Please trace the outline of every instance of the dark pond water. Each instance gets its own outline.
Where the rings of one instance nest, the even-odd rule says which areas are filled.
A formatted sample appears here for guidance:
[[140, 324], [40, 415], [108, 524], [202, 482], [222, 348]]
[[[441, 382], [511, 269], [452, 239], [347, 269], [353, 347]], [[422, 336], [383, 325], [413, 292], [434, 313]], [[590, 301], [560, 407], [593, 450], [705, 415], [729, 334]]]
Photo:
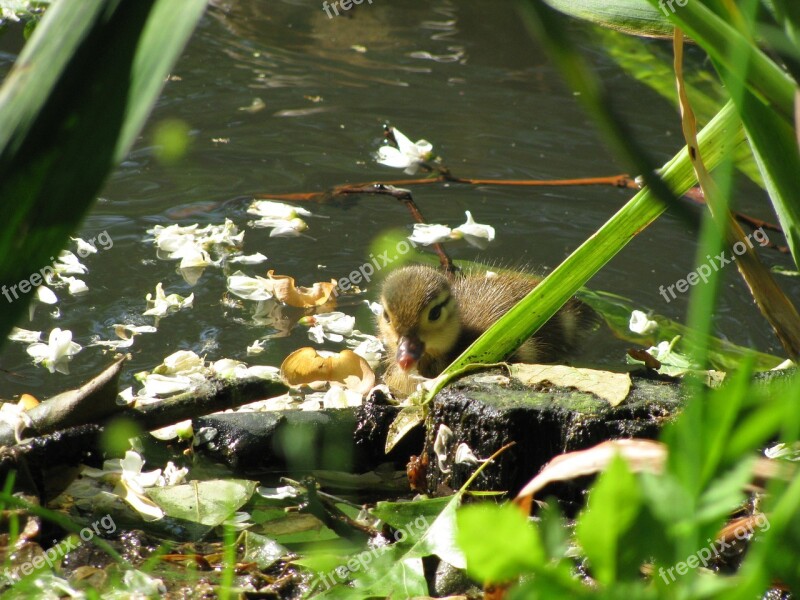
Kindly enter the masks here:
[[[264, 354], [247, 358], [245, 346], [273, 331], [252, 324], [247, 313], [222, 304], [226, 274], [210, 267], [193, 288], [182, 279], [174, 261], [159, 261], [145, 231], [157, 224], [222, 223], [227, 217], [245, 231], [245, 253], [263, 252], [270, 260], [262, 265], [241, 267], [248, 275], [263, 274], [268, 269], [295, 276], [302, 285], [343, 276], [364, 262], [371, 242], [389, 227], [411, 227], [407, 211], [397, 202], [374, 196], [336, 204], [308, 206], [319, 218], [308, 218], [310, 238], [269, 238], [267, 230], [247, 228], [246, 207], [253, 194], [319, 191], [340, 183], [395, 179], [403, 173], [375, 163], [384, 123], [394, 124], [413, 139], [427, 138], [456, 175], [479, 178], [565, 178], [610, 175], [625, 170], [613, 158], [543, 52], [528, 35], [511, 3], [392, 0], [368, 1], [350, 11], [346, 18], [329, 19], [320, 0], [219, 0], [207, 12], [176, 67], [144, 131], [127, 160], [114, 172], [79, 234], [86, 239], [106, 230], [114, 246], [86, 259], [89, 293], [74, 298], [62, 293], [59, 319], [40, 305], [33, 319], [18, 325], [47, 332], [54, 327], [69, 328], [84, 347], [94, 334], [110, 340], [114, 323], [152, 324], [152, 318], [143, 316], [146, 295], [161, 281], [168, 293], [195, 294], [194, 307], [161, 320], [158, 333], [137, 337], [129, 372], [151, 368], [176, 349], [191, 349], [212, 359], [227, 357], [277, 366], [288, 352], [308, 343], [305, 327], [297, 327], [288, 337], [269, 339]], [[544, 271], [553, 267], [631, 197], [631, 192], [608, 187], [536, 189], [431, 185], [413, 189], [416, 200], [430, 223], [462, 224], [465, 210], [497, 229], [497, 240], [484, 252], [459, 243], [448, 247], [455, 258], [531, 264]], [[590, 286], [632, 298], [641, 307], [683, 321], [688, 299], [687, 295], [667, 304], [657, 291], [692, 271], [697, 226], [668, 214], [641, 235], [590, 282]], [[588, 29], [572, 25], [598, 72], [614, 92], [615, 102], [657, 160], [666, 160], [679, 148], [681, 136], [674, 109], [647, 88], [625, 76], [593, 43]], [[73, 359], [68, 377], [32, 365], [23, 344], [7, 343], [0, 355], [0, 396], [9, 399], [24, 391], [43, 397], [83, 381], [110, 361], [98, 347], [86, 348]], [[716, 316], [720, 334], [740, 344], [781, 353], [732, 266]], [[166, 167], [154, 155], [153, 133], [159, 123], [178, 118], [190, 126], [191, 147], [182, 161]], [[745, 182], [736, 191], [740, 209], [772, 220], [764, 193]], [[22, 42], [19, 28], [12, 27], [0, 39], [0, 68], [6, 73]], [[622, 361], [624, 344], [601, 339], [592, 345], [593, 360], [612, 365]], [[367, 307], [347, 307], [365, 332], [372, 328]], [[786, 256], [767, 254], [768, 263], [789, 266]], [[265, 104], [261, 111], [245, 111], [258, 98]], [[373, 299], [377, 290], [368, 286], [366, 296]]]

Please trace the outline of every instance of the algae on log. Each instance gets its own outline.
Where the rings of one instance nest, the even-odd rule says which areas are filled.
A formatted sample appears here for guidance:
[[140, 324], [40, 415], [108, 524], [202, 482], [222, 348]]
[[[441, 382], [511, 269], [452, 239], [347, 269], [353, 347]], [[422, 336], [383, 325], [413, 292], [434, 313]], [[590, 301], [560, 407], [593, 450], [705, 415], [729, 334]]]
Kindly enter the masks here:
[[[464, 442], [479, 459], [485, 458], [512, 440], [516, 444], [498, 458], [473, 484], [472, 490], [506, 491], [514, 494], [537, 473], [545, 463], [561, 453], [586, 448], [610, 439], [627, 438], [656, 438], [664, 424], [677, 414], [685, 400], [681, 385], [669, 382], [633, 377], [633, 385], [627, 399], [616, 407], [590, 393], [548, 386], [528, 387], [505, 377], [488, 377], [484, 373], [466, 377], [444, 389], [432, 400], [427, 420], [424, 456], [427, 463], [426, 483], [428, 492], [433, 494], [460, 487], [476, 468], [470, 464], [454, 464], [456, 449]], [[445, 473], [439, 468], [433, 442], [442, 423], [454, 433], [446, 448]]]

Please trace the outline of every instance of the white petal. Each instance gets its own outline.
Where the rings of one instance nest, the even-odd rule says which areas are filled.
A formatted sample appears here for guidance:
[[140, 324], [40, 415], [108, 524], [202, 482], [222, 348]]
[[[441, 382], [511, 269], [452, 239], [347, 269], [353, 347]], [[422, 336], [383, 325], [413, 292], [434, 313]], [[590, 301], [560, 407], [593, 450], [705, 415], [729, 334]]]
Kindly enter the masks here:
[[248, 377], [255, 377], [267, 380], [276, 380], [280, 378], [280, 368], [264, 365], [255, 365], [247, 368], [245, 375]]
[[397, 144], [399, 151], [406, 155], [408, 155], [416, 151], [416, 145], [406, 136], [398, 129], [396, 127], [392, 129], [392, 133]]
[[124, 458], [120, 460], [120, 466], [124, 473], [128, 475], [138, 475], [141, 471], [144, 464], [144, 459], [136, 451], [127, 450]]
[[163, 364], [166, 369], [165, 374], [188, 374], [196, 372], [198, 368], [204, 366], [203, 360], [195, 352], [186, 350], [179, 350], [168, 356], [163, 360]]
[[[179, 268], [183, 269], [201, 267], [206, 267], [212, 264], [210, 257], [206, 251], [199, 249], [195, 247], [191, 247], [184, 252], [179, 265]], [[173, 258], [177, 258], [177, 256], [173, 256]]]
[[[145, 521], [159, 520], [165, 516], [163, 512], [155, 503], [140, 492], [129, 482], [121, 481], [121, 489], [123, 499], [140, 514], [143, 516]], [[126, 575], [130, 572], [129, 570]]]
[[257, 215], [261, 217], [270, 217], [285, 220], [289, 220], [299, 216], [312, 216], [312, 213], [306, 209], [275, 201], [263, 200], [255, 200], [246, 211], [250, 214]]
[[248, 356], [255, 355], [263, 353], [265, 349], [263, 340], [255, 340], [251, 345], [247, 346], [246, 351]]
[[238, 256], [230, 258], [228, 262], [252, 265], [253, 264], [259, 264], [264, 262], [268, 259], [266, 256], [260, 253], [254, 253], [256, 254]]
[[420, 244], [427, 245], [444, 242], [450, 240], [452, 231], [448, 226], [440, 225], [415, 224], [412, 235], [407, 238], [411, 241]]
[[272, 290], [274, 284], [268, 279], [260, 277], [249, 277], [238, 271], [227, 278], [226, 286], [229, 291], [239, 297], [245, 299], [262, 301], [271, 299], [273, 296]]
[[493, 227], [489, 225], [479, 224], [475, 222], [470, 212], [466, 211], [467, 220], [464, 224], [454, 229], [454, 232], [458, 232], [463, 235], [467, 242], [474, 246], [485, 249], [489, 242], [493, 241], [495, 236], [495, 231]]
[[406, 168], [411, 166], [413, 162], [408, 156], [392, 146], [382, 146], [378, 151], [378, 155], [377, 162], [384, 165], [395, 168]]
[[53, 266], [55, 271], [60, 274], [84, 274], [88, 272], [88, 268], [79, 261], [78, 257], [71, 252], [64, 249], [59, 255], [57, 262]]
[[633, 332], [643, 335], [649, 334], [658, 329], [658, 324], [656, 321], [649, 319], [647, 315], [643, 312], [635, 309], [631, 314], [629, 325], [629, 329]]
[[98, 252], [97, 248], [93, 245], [80, 238], [69, 238], [76, 243], [76, 249], [78, 253], [82, 256], [86, 256], [89, 254], [93, 254]]
[[322, 344], [325, 338], [325, 333], [324, 328], [320, 325], [315, 325], [310, 327], [308, 331], [308, 336], [310, 340], [318, 344]]
[[433, 151], [433, 147], [431, 143], [423, 139], [424, 140], [419, 140], [414, 144], [415, 150], [420, 157], [424, 160], [427, 156], [429, 154]]
[[187, 391], [193, 387], [192, 380], [184, 376], [167, 376], [155, 374], [151, 374], [146, 377], [144, 381], [144, 391], [147, 396], [167, 396], [182, 392]]
[[308, 229], [308, 225], [300, 218], [296, 218], [275, 227], [270, 233], [270, 237], [298, 237], [304, 231]]
[[256, 492], [263, 497], [270, 499], [284, 499], [297, 497], [301, 494], [297, 489], [291, 486], [286, 486], [271, 488], [273, 487], [265, 487], [261, 486], [256, 489]]
[[444, 424], [440, 424], [434, 443], [434, 451], [437, 456], [438, 467], [442, 473], [447, 473], [451, 470], [446, 466], [449, 447], [452, 441], [453, 433], [451, 429]]
[[46, 304], [56, 304], [58, 301], [58, 299], [54, 292], [46, 286], [42, 285], [37, 288], [36, 294], [39, 301]]
[[456, 449], [454, 464], [461, 464], [478, 465], [482, 461], [477, 458], [469, 446], [462, 442]]
[[40, 341], [42, 333], [41, 331], [35, 331], [14, 327], [8, 337], [9, 341], [14, 341], [32, 344]]
[[68, 283], [68, 290], [69, 294], [74, 295], [78, 295], [89, 291], [88, 287], [84, 281], [70, 276], [62, 276], [62, 280]]
[[246, 367], [245, 363], [231, 359], [221, 359], [213, 363], [212, 369], [216, 375], [222, 378], [239, 378], [246, 371]]

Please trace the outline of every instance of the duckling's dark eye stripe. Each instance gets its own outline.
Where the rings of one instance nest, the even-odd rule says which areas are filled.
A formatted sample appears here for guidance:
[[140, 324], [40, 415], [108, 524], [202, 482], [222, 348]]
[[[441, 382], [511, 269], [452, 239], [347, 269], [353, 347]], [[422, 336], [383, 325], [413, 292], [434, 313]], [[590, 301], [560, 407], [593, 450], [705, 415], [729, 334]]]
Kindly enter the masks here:
[[[434, 304], [434, 308], [438, 308], [440, 310], [446, 306], [451, 300], [451, 295], [447, 295], [443, 300], [435, 305]], [[437, 299], [438, 298], [434, 297], [427, 302], [430, 303]]]
[[[441, 297], [441, 292], [437, 293], [429, 294], [425, 299], [424, 305], [428, 305], [436, 300]], [[441, 302], [436, 304], [443, 305], [450, 301], [452, 295], [448, 294]]]

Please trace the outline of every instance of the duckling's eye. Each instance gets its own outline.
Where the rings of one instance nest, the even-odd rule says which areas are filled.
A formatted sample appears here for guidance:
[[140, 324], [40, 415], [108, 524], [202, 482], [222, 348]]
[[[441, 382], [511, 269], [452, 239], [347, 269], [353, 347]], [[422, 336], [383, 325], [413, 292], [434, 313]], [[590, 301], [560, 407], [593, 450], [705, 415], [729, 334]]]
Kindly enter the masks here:
[[433, 322], [438, 320], [441, 316], [442, 310], [446, 303], [447, 302], [443, 302], [433, 307], [430, 311], [428, 317], [429, 321]]
[[391, 322], [390, 316], [389, 315], [385, 308], [383, 308], [381, 315], [384, 320], [385, 320], [387, 324], [390, 324]]

